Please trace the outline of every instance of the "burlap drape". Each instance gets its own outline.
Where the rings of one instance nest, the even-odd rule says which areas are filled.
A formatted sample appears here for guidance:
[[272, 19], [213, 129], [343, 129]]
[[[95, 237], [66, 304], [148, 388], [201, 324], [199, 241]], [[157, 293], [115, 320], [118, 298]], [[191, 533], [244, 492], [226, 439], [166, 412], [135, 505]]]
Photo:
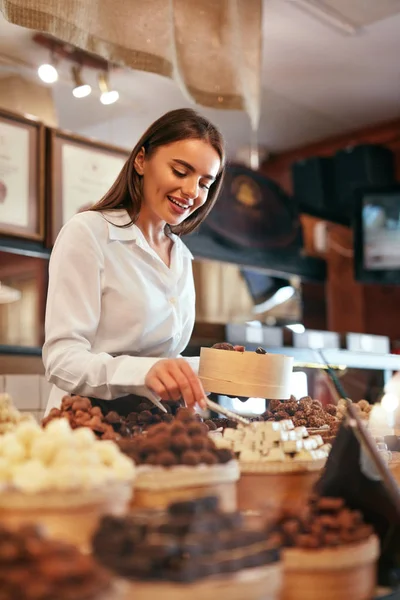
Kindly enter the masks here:
[[0, 9], [7, 20], [21, 26], [46, 32], [74, 45], [102, 56], [111, 62], [121, 64], [131, 68], [155, 73], [174, 78], [186, 95], [200, 105], [230, 109], [245, 109], [250, 116], [253, 128], [257, 128], [260, 110], [261, 42], [262, 0], [0, 0]]

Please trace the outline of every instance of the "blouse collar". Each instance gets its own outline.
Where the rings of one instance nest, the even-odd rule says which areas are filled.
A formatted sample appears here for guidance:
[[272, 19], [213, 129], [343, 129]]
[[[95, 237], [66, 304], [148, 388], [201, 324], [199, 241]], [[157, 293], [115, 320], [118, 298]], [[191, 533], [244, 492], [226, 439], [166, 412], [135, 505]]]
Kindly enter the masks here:
[[[130, 223], [130, 219], [129, 215], [125, 209], [116, 209], [102, 212], [103, 217], [107, 222], [108, 232], [108, 236], [111, 241], [135, 241], [139, 247], [143, 247], [143, 243], [145, 240], [143, 234], [138, 226], [134, 224], [128, 225]], [[193, 260], [194, 258], [191, 252], [176, 234], [170, 233], [169, 236], [175, 244], [179, 243], [184, 255]], [[127, 225], [124, 228], [123, 225]]]

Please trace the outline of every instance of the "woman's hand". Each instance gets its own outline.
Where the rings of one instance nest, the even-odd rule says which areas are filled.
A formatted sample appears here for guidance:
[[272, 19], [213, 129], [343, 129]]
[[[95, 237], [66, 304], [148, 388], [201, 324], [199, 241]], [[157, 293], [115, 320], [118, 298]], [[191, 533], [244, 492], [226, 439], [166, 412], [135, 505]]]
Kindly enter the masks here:
[[205, 397], [205, 393], [200, 380], [186, 360], [179, 358], [174, 359], [163, 359], [157, 362], [148, 372], [145, 381], [147, 387], [163, 400], [177, 400], [183, 398], [187, 406], [192, 407], [197, 404], [204, 409], [206, 408]]

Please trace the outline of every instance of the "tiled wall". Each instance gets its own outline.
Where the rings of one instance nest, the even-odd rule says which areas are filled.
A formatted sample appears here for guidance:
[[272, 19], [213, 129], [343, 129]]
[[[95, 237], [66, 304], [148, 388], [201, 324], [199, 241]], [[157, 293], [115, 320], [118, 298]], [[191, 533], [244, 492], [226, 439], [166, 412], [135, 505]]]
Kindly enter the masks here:
[[30, 412], [39, 420], [43, 419], [43, 414], [46, 406], [51, 386], [42, 375], [0, 375], [0, 392], [6, 392], [11, 396], [16, 407], [23, 412]]

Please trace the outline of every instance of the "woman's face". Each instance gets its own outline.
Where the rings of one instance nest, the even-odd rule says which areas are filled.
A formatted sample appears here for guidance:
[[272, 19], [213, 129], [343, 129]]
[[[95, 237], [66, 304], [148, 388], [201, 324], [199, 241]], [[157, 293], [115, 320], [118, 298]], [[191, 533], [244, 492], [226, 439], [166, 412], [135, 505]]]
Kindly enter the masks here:
[[179, 224], [206, 202], [209, 189], [218, 174], [221, 163], [218, 153], [208, 142], [196, 139], [187, 139], [159, 147], [148, 159], [143, 152], [139, 153], [135, 162], [135, 166], [138, 173], [143, 176], [143, 200], [141, 213], [154, 222], [160, 221], [175, 226]]

